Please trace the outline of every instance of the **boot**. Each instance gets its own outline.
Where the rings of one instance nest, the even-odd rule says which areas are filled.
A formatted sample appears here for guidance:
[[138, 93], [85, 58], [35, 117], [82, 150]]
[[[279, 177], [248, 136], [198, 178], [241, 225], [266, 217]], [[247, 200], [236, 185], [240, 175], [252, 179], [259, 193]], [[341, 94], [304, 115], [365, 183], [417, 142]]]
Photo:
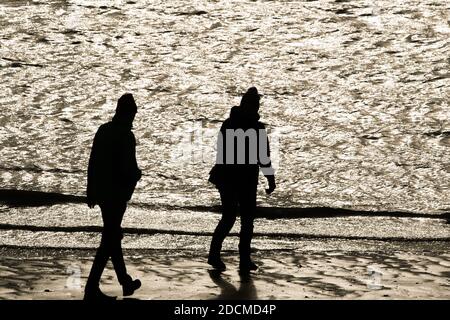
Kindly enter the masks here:
[[246, 272], [255, 271], [259, 268], [258, 267], [250, 258], [245, 258], [247, 259], [241, 259], [240, 261], [239, 268], [240, 272]]
[[131, 275], [130, 277], [128, 274], [127, 279], [123, 284], [122, 282], [123, 296], [128, 296], [132, 295], [135, 291], [141, 287], [141, 281], [138, 279], [132, 280]]
[[221, 261], [220, 255], [214, 255], [210, 254], [208, 258], [208, 264], [210, 264], [215, 270], [222, 271], [226, 270], [226, 266], [222, 260]]

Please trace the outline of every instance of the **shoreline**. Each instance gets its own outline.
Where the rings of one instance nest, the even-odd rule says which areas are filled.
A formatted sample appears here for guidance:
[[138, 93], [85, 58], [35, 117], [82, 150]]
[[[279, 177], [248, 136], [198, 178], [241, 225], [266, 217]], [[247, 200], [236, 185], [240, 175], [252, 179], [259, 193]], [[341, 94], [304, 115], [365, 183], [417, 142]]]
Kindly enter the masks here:
[[[442, 219], [450, 221], [450, 213], [445, 210], [441, 210], [441, 212], [427, 212], [400, 210], [365, 210], [347, 207], [333, 207], [312, 205], [301, 207], [296, 206], [284, 207], [258, 206], [256, 210], [256, 218], [279, 219], [314, 218], [341, 217], [351, 217], [356, 216], [367, 217], [425, 218], [428, 219]], [[63, 193], [27, 190], [7, 189], [0, 189], [0, 203], [9, 208], [34, 207], [42, 207], [60, 204], [87, 204], [86, 197], [81, 195], [74, 195]], [[182, 206], [162, 204], [152, 204], [130, 201], [128, 206], [152, 210], [158, 209], [171, 210], [186, 210], [198, 212], [208, 212], [220, 214], [221, 205], [208, 205]]]

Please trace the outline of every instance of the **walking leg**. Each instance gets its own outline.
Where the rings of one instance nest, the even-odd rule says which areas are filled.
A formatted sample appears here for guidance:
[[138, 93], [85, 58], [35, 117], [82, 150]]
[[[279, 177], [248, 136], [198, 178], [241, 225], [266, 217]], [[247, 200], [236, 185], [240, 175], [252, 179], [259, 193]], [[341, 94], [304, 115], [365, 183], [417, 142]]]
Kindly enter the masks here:
[[241, 216], [241, 226], [239, 247], [240, 263], [240, 270], [256, 270], [257, 266], [251, 261], [251, 242], [253, 237], [254, 223], [254, 219], [256, 208], [256, 187], [250, 186], [241, 192], [239, 200]]
[[226, 237], [229, 233], [233, 226], [236, 220], [237, 208], [237, 204], [236, 197], [233, 191], [224, 189], [226, 190], [220, 190], [221, 199], [222, 203], [222, 216], [215, 230], [211, 241], [208, 262], [210, 264], [214, 267], [220, 269], [225, 269], [225, 265], [220, 258], [220, 254], [222, 247], [223, 242]]

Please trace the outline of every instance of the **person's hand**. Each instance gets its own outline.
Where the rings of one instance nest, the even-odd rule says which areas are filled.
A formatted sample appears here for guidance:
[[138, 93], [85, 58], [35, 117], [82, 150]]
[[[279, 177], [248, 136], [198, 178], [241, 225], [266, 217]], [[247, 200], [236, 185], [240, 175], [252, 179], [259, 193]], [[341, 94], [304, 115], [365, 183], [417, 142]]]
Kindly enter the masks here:
[[269, 184], [269, 188], [265, 190], [268, 195], [272, 193], [276, 188], [275, 178], [272, 174], [271, 176], [266, 176], [267, 179]]
[[93, 200], [88, 198], [87, 203], [89, 208], [93, 209], [94, 208], [96, 204]]
[[137, 169], [137, 174], [136, 181], [139, 181], [141, 179], [142, 175], [142, 171], [139, 169]]

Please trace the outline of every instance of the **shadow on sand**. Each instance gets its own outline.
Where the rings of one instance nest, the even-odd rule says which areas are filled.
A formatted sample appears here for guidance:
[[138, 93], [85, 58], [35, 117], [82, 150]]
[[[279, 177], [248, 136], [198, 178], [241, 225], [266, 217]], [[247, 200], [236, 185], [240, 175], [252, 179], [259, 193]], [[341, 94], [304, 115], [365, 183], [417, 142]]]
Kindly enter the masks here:
[[222, 277], [222, 272], [217, 270], [208, 270], [209, 275], [212, 281], [220, 288], [221, 292], [218, 296], [212, 299], [219, 300], [254, 300], [258, 299], [257, 295], [257, 291], [251, 275], [250, 273], [240, 273], [240, 285], [238, 289], [229, 282]]

